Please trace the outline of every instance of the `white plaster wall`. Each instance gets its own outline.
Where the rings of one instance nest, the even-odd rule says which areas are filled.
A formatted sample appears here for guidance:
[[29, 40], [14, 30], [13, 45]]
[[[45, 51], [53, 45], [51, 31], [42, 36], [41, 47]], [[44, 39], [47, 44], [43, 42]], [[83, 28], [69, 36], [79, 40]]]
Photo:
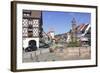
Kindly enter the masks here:
[[51, 37], [54, 38], [54, 34], [55, 36], [54, 32], [50, 32]]
[[68, 36], [67, 39], [68, 44], [71, 40], [71, 35], [70, 34], [66, 35]]
[[39, 38], [27, 38], [23, 39], [23, 46], [24, 48], [28, 47], [28, 42], [31, 40], [35, 40], [36, 41], [36, 45], [39, 49]]

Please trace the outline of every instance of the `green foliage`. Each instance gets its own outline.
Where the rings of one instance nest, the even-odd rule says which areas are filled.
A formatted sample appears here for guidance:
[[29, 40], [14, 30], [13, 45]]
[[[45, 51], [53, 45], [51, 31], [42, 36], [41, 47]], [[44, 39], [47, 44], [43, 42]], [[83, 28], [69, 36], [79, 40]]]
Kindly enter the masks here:
[[68, 47], [79, 47], [80, 46], [80, 42], [76, 41], [77, 42], [72, 42], [68, 43]]

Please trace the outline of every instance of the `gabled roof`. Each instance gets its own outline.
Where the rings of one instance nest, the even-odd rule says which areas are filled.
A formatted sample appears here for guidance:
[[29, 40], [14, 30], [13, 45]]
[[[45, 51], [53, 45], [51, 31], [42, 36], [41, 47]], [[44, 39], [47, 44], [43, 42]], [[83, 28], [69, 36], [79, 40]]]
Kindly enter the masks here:
[[78, 26], [77, 27], [77, 32], [84, 32], [86, 30], [89, 25], [90, 24], [82, 24]]

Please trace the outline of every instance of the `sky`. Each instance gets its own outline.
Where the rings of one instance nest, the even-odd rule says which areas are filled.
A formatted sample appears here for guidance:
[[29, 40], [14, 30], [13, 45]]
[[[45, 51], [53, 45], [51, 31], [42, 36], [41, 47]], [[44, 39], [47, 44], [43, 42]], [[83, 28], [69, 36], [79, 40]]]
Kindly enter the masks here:
[[46, 33], [51, 30], [55, 31], [55, 34], [60, 34], [68, 32], [71, 28], [72, 24], [71, 22], [74, 17], [76, 20], [77, 25], [83, 24], [87, 24], [87, 23], [91, 24], [91, 14], [89, 13], [84, 13], [80, 12], [82, 13], [76, 12], [63, 12], [49, 11], [44, 11], [42, 12], [43, 26], [44, 33], [45, 31]]

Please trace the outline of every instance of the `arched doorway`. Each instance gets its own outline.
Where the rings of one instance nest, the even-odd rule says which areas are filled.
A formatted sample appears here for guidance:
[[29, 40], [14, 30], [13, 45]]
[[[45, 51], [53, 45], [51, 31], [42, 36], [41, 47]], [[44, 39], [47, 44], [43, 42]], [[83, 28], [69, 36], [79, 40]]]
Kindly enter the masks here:
[[35, 50], [37, 50], [36, 41], [34, 40], [29, 40], [28, 42], [28, 46], [25, 50], [25, 52], [37, 51]]

